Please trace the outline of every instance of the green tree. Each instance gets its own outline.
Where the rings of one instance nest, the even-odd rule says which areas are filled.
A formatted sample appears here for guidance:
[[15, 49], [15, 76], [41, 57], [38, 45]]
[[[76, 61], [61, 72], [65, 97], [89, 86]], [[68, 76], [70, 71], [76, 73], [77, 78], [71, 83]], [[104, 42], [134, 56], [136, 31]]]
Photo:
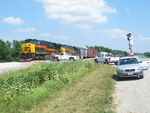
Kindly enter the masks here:
[[12, 48], [11, 47], [12, 45], [10, 41], [6, 41], [5, 44], [6, 42], [6, 51], [7, 55], [6, 60], [8, 61], [12, 61], [13, 60], [12, 57]]
[[12, 57], [19, 57], [19, 53], [21, 46], [21, 42], [16, 40], [13, 40], [13, 41], [12, 45], [13, 43], [12, 50]]
[[144, 55], [148, 57], [150, 57], [150, 52], [145, 52]]
[[0, 40], [0, 60], [2, 61], [6, 60], [7, 55], [7, 51], [6, 44], [3, 40]]
[[21, 41], [14, 40], [12, 43], [10, 41], [6, 41], [6, 42], [0, 39], [0, 61], [14, 61], [19, 60], [19, 53], [21, 45]]
[[96, 50], [99, 52], [106, 52], [113, 53], [115, 55], [121, 55], [125, 56], [129, 54], [125, 51], [117, 50], [113, 50], [109, 48], [101, 46], [90, 46], [92, 47], [88, 47]]

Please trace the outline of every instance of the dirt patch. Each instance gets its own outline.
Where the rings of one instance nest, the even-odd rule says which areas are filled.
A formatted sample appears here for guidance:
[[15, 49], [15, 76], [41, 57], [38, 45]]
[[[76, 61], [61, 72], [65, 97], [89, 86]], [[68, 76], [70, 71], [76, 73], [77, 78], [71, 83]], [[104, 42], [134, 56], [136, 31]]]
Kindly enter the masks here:
[[31, 62], [12, 62], [0, 63], [0, 74], [2, 74], [9, 71], [17, 70], [31, 66], [33, 64], [39, 63], [37, 61], [33, 61]]

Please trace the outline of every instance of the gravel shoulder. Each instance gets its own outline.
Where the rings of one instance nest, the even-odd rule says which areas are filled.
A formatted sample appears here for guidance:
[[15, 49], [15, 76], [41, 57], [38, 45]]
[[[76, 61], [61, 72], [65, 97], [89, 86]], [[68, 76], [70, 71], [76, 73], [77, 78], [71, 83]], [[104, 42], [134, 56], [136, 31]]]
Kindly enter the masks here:
[[114, 93], [115, 102], [114, 100], [114, 105], [116, 108], [116, 112], [119, 113], [150, 113], [150, 106], [149, 108], [150, 102], [150, 69], [144, 72], [144, 79], [141, 79], [127, 78], [123, 80], [117, 81], [116, 86], [115, 95]]
[[33, 61], [29, 62], [12, 62], [0, 63], [0, 75], [6, 72], [10, 71], [17, 70], [28, 67], [34, 64], [41, 62], [48, 62], [46, 61]]

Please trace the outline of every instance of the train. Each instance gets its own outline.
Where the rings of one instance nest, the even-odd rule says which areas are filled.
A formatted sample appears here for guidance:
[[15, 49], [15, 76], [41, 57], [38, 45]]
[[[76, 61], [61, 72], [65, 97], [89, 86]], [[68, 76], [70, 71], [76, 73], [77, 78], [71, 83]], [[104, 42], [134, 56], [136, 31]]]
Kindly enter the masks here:
[[42, 40], [32, 39], [26, 39], [21, 46], [20, 55], [21, 59], [25, 59], [38, 60], [46, 60], [50, 59], [50, 55], [54, 54], [67, 53], [71, 54], [72, 55], [79, 55], [80, 59], [89, 58], [94, 58], [97, 54], [98, 53], [95, 49], [87, 48], [83, 48], [69, 45], [56, 43]]

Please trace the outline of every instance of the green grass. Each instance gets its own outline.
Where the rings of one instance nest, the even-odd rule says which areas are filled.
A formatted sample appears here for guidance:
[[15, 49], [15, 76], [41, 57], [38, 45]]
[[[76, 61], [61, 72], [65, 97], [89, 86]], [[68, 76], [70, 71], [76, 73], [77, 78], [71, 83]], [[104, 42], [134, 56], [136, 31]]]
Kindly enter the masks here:
[[87, 74], [86, 74], [82, 77], [78, 77], [81, 79], [76, 79], [73, 81], [67, 84], [60, 90], [56, 91], [52, 94], [52, 93], [46, 98], [39, 103], [35, 105], [32, 109], [26, 113], [61, 113], [59, 112], [66, 113], [74, 113], [72, 112], [81, 113], [113, 113], [114, 111], [112, 105], [113, 101], [113, 97], [112, 96], [115, 82], [112, 78], [112, 75], [115, 74], [115, 68], [109, 65], [97, 64], [96, 68], [91, 72]]
[[77, 61], [79, 62], [74, 62], [54, 63], [49, 63], [34, 65], [27, 69], [25, 69], [18, 71], [7, 73], [3, 76], [0, 79], [0, 112], [5, 113], [20, 113], [31, 109], [33, 105], [37, 104], [39, 102], [45, 98], [49, 95], [54, 93], [55, 91], [57, 92], [58, 91], [68, 83], [72, 81], [77, 78], [82, 76], [96, 68], [96, 64], [95, 64], [91, 61]]

